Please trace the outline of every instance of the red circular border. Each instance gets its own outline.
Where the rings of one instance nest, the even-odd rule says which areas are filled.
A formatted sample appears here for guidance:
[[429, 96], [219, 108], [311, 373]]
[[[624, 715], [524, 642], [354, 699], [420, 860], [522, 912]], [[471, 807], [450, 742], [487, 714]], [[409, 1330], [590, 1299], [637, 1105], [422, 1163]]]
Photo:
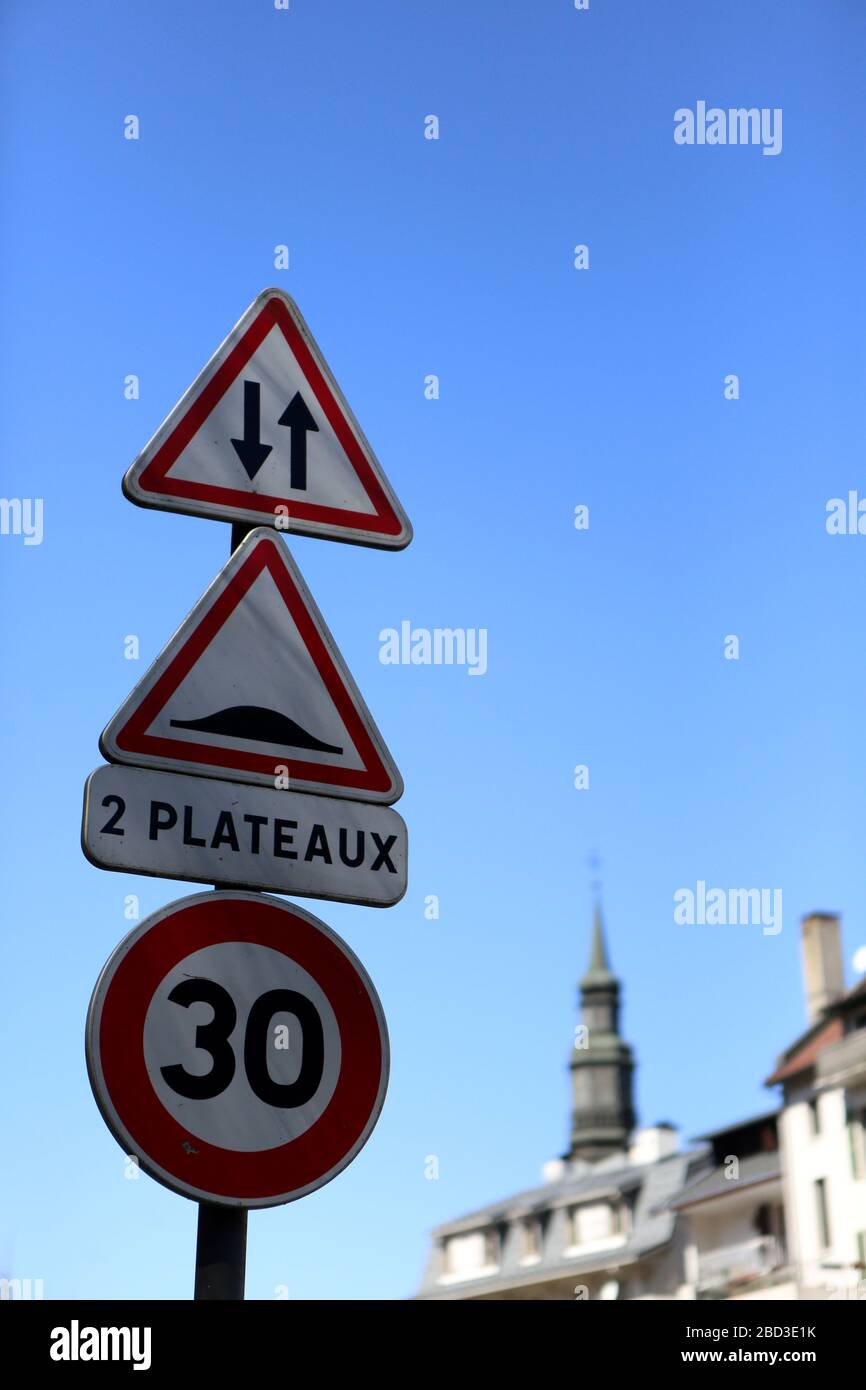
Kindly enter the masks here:
[[[365, 982], [334, 940], [288, 906], [256, 899], [215, 898], [182, 905], [142, 932], [115, 969], [105, 989], [98, 1038], [99, 1062], [105, 1088], [118, 1118], [141, 1153], [175, 1179], [203, 1191], [235, 1200], [288, 1196], [322, 1178], [339, 1164], [358, 1142], [373, 1113], [381, 1086], [384, 1059], [379, 1021]], [[320, 1118], [299, 1137], [279, 1147], [255, 1152], [239, 1152], [215, 1146], [186, 1130], [163, 1106], [149, 1078], [144, 1061], [143, 1037], [145, 1017], [155, 992], [166, 975], [184, 957], [199, 949], [227, 941], [243, 941], [270, 947], [297, 962], [321, 985], [335, 1013], [342, 1040], [341, 1068], [333, 1096]]]

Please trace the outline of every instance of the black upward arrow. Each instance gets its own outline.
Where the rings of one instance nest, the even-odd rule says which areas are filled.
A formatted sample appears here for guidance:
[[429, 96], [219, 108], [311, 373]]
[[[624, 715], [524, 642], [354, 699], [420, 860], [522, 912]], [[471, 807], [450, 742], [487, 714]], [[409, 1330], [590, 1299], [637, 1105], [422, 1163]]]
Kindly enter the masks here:
[[232, 438], [231, 442], [248, 476], [252, 481], [272, 450], [272, 445], [263, 444], [260, 440], [260, 383], [252, 381], [244, 380], [244, 402], [243, 423], [244, 435], [243, 439]]
[[306, 490], [307, 443], [306, 436], [308, 431], [318, 432], [318, 427], [300, 393], [296, 392], [277, 423], [291, 428], [290, 477], [290, 487], [294, 489]]

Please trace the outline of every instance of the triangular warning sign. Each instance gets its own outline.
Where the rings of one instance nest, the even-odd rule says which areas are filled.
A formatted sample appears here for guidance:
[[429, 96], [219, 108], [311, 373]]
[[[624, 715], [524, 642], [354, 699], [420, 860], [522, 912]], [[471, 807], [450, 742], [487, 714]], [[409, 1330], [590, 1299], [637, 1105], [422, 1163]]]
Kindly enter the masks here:
[[122, 483], [127, 498], [141, 505], [225, 520], [269, 525], [301, 534], [385, 548], [404, 548], [412, 538], [411, 526], [292, 298], [272, 288], [257, 297], [130, 468]]
[[334, 641], [284, 543], [268, 528], [259, 528], [248, 535], [102, 733], [99, 748], [112, 761], [272, 786], [288, 785], [290, 789], [391, 804], [403, 793], [401, 778]]

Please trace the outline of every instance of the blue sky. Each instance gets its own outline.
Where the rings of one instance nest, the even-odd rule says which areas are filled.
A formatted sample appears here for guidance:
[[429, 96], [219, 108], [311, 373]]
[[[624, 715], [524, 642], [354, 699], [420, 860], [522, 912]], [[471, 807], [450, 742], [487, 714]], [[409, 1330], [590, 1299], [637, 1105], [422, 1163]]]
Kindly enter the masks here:
[[[722, 5], [596, 0], [582, 13], [567, 0], [332, 3], [224, 0], [205, 6], [99, 0], [83, 8], [9, 0], [4, 13], [2, 293], [7, 365], [0, 384], [3, 496], [44, 498], [44, 543], [0, 536], [3, 635], [2, 1086], [0, 1265], [45, 1282], [46, 1297], [187, 1297], [191, 1291], [196, 1207], [145, 1178], [133, 1183], [89, 1093], [82, 1045], [87, 1000], [102, 964], [126, 930], [124, 895], [139, 893], [143, 915], [184, 894], [184, 885], [99, 872], [79, 852], [80, 797], [102, 727], [227, 558], [227, 525], [131, 507], [119, 490], [125, 469], [255, 294], [273, 282], [296, 298], [416, 528], [412, 547], [398, 555], [296, 538], [290, 546], [401, 769], [410, 837], [410, 892], [390, 911], [308, 903], [356, 949], [377, 985], [389, 1020], [394, 1070], [380, 1125], [354, 1165], [316, 1195], [250, 1218], [249, 1297], [395, 1298], [414, 1290], [431, 1225], [531, 1183], [566, 1142], [575, 981], [589, 952], [591, 853], [600, 855], [612, 959], [625, 981], [624, 1031], [638, 1052], [637, 1100], [642, 1121], [675, 1120], [687, 1137], [767, 1106], [761, 1080], [803, 1022], [797, 919], [815, 906], [843, 912], [847, 961], [866, 937], [863, 843], [864, 537], [826, 534], [826, 501], [866, 486], [862, 465], [864, 349], [862, 72], [865, 13], [855, 0], [734, 0]], [[697, 103], [783, 109], [783, 152], [674, 144], [674, 110]], [[415, 625], [488, 629], [489, 671], [381, 665], [378, 633], [407, 619]], [[784, 928], [675, 926], [672, 894], [702, 879], [713, 886], [782, 888]], [[141, 662], [124, 660], [125, 635], [140, 636]], [[575, 244], [590, 246], [590, 270], [573, 269]], [[123, 140], [126, 115], [140, 116], [141, 140]], [[590, 790], [574, 790], [575, 764], [590, 766]], [[123, 399], [127, 373], [141, 377], [140, 400]], [[290, 269], [274, 270], [273, 247], [290, 246]], [[723, 659], [726, 635], [740, 637], [740, 661]], [[573, 529], [576, 505], [590, 506], [590, 530]], [[727, 374], [740, 376], [740, 400], [723, 398]], [[424, 140], [426, 115], [440, 117], [440, 140]], [[440, 376], [440, 400], [424, 399], [427, 374]], [[439, 921], [424, 918], [426, 895], [440, 897]], [[439, 1181], [423, 1176], [429, 1154], [439, 1157]]]

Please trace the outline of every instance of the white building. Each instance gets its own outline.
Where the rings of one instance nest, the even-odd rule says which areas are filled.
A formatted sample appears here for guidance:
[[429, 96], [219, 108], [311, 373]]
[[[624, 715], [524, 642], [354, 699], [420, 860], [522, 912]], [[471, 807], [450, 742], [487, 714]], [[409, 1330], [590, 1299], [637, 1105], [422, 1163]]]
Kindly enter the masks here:
[[816, 913], [803, 919], [802, 939], [808, 1027], [781, 1055], [767, 1084], [781, 1086], [783, 1102], [780, 1126], [788, 1238], [800, 1298], [866, 1296], [866, 979], [845, 991], [839, 918], [835, 915]]

